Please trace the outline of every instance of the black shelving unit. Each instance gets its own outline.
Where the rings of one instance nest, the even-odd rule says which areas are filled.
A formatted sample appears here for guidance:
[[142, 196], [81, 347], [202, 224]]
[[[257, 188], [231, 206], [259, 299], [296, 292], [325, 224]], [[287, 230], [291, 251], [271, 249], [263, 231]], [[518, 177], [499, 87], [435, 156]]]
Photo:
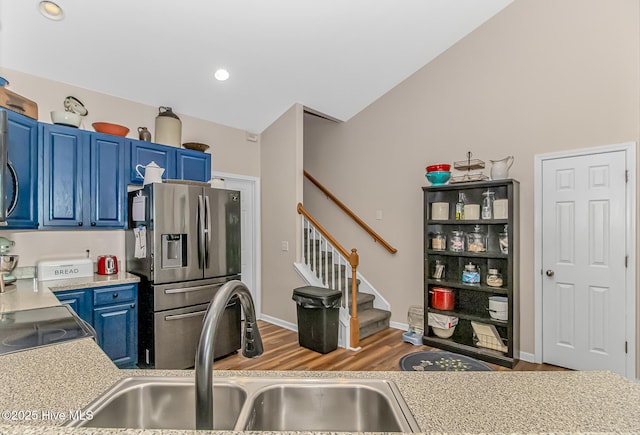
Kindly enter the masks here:
[[[504, 180], [473, 182], [435, 186], [423, 187], [424, 199], [424, 291], [425, 321], [423, 343], [427, 345], [477, 358], [492, 363], [513, 368], [519, 359], [519, 181], [510, 179]], [[467, 204], [482, 204], [482, 193], [488, 190], [494, 191], [496, 199], [508, 199], [506, 219], [455, 220], [455, 207], [460, 193], [464, 193]], [[451, 251], [449, 244], [452, 231], [473, 232], [477, 225], [487, 236], [486, 252]], [[506, 352], [478, 346], [473, 334], [472, 321], [494, 326], [507, 348]], [[451, 338], [436, 337], [428, 324], [428, 312], [458, 317], [458, 324]], [[429, 291], [435, 287], [445, 287], [455, 291], [455, 309], [446, 311], [432, 308]], [[507, 296], [508, 304], [508, 321], [502, 321], [491, 318], [488, 310], [489, 296]], [[469, 261], [480, 268], [481, 280], [479, 284], [462, 283], [462, 272]], [[431, 205], [435, 202], [449, 203], [449, 220], [436, 220], [431, 218]], [[502, 287], [492, 287], [486, 284], [485, 278], [490, 268], [498, 269], [503, 279]], [[432, 239], [436, 233], [442, 233], [447, 237], [446, 249], [433, 249]], [[507, 225], [508, 253], [502, 253], [499, 244], [499, 235]], [[436, 280], [432, 275], [436, 260], [445, 266], [445, 276]]]

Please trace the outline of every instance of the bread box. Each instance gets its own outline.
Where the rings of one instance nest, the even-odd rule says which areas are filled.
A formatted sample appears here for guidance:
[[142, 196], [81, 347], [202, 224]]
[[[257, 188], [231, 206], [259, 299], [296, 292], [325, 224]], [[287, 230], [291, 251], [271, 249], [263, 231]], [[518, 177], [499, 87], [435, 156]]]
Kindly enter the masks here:
[[45, 261], [41, 261], [37, 263], [37, 278], [41, 281], [76, 278], [93, 276], [93, 262], [88, 258], [77, 258], [75, 259], [65, 259]]

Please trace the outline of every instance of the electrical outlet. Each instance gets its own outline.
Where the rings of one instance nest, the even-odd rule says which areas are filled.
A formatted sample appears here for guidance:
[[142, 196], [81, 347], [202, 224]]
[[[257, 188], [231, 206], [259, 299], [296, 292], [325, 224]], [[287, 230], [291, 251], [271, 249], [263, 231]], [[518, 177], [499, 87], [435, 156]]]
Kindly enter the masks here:
[[282, 241], [281, 244], [281, 250], [283, 251], [287, 251], [289, 250], [289, 246], [288, 241]]
[[377, 210], [376, 213], [376, 220], [381, 220], [383, 219], [383, 215], [382, 210]]

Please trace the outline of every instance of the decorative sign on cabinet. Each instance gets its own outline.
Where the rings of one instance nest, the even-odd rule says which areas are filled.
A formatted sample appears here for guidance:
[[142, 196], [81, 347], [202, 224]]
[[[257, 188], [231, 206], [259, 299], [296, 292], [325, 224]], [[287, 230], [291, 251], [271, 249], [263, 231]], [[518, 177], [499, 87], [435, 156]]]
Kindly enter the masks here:
[[[514, 367], [519, 357], [519, 184], [516, 179], [481, 182], [472, 182], [439, 186], [423, 187], [424, 201], [424, 300], [425, 310], [423, 343], [427, 345], [470, 356], [507, 367]], [[437, 302], [434, 307], [432, 295], [443, 290], [453, 291], [453, 308], [444, 310]], [[462, 202], [466, 205], [478, 205], [481, 210], [480, 215], [465, 216], [456, 212], [456, 204]], [[454, 330], [434, 327], [439, 316], [454, 317], [458, 319]], [[444, 218], [440, 210], [442, 202], [448, 204], [449, 214]], [[498, 200], [500, 207], [493, 207]]]
[[137, 284], [124, 284], [119, 285], [61, 291], [55, 293], [56, 297], [63, 303], [67, 304], [84, 320], [95, 328], [98, 344], [117, 366], [121, 368], [135, 368], [138, 352], [138, 333], [137, 316], [138, 288]]

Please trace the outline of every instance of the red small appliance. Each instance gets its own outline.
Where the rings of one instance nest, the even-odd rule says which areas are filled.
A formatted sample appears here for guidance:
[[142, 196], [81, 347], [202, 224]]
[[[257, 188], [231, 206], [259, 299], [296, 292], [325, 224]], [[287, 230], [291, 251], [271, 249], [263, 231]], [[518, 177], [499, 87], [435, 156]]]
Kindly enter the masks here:
[[116, 256], [112, 255], [103, 255], [98, 257], [97, 266], [97, 273], [101, 275], [109, 275], [118, 273], [118, 261]]

